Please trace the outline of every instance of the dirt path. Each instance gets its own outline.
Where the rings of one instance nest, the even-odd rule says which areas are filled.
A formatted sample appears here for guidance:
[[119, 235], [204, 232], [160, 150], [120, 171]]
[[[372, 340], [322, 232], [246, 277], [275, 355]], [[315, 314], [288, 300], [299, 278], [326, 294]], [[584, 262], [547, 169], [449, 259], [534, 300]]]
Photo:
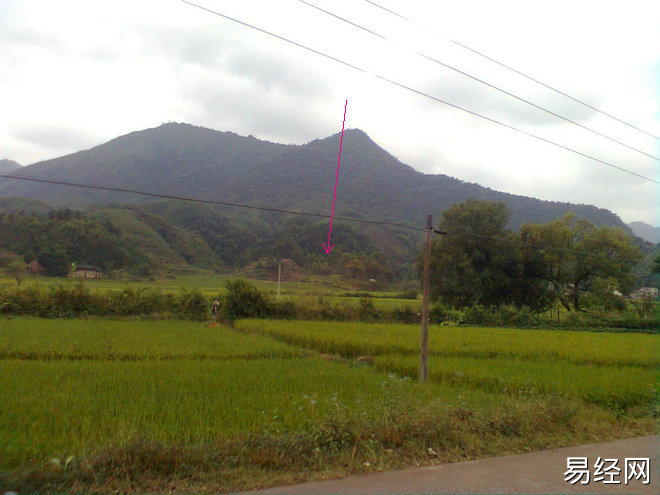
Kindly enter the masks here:
[[[660, 445], [660, 436], [656, 435], [595, 444], [553, 449], [531, 453], [490, 458], [472, 461], [401, 470], [320, 482], [310, 482], [292, 486], [274, 488], [253, 493], [268, 494], [383, 494], [477, 493], [505, 493], [509, 494], [528, 493], [589, 493], [650, 494], [657, 495], [660, 491], [658, 452]], [[567, 457], [587, 457], [590, 475], [589, 484], [584, 485], [579, 482], [573, 485], [565, 481], [564, 473], [567, 469]], [[650, 458], [650, 484], [643, 484], [641, 480], [633, 479], [625, 485], [624, 462], [625, 458]], [[616, 466], [621, 469], [620, 474], [610, 479], [621, 480], [621, 484], [605, 484], [601, 481], [594, 482], [594, 465], [598, 457], [619, 460]], [[612, 464], [606, 462], [605, 469]]]

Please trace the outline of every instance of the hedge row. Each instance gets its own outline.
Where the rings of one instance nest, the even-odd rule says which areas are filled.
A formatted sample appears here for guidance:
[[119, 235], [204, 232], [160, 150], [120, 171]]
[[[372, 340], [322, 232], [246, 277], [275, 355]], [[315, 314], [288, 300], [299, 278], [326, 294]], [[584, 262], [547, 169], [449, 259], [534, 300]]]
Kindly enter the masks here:
[[138, 316], [153, 317], [167, 317], [200, 320], [204, 320], [210, 317], [209, 301], [197, 290], [182, 290], [177, 294], [164, 293], [153, 289], [139, 289], [127, 288], [119, 290], [91, 291], [81, 283], [62, 286], [17, 288], [12, 290], [0, 288], [0, 314], [15, 315], [28, 315], [42, 317], [108, 316], [113, 317]]
[[[92, 291], [81, 282], [73, 285], [0, 289], [0, 315], [28, 315], [40, 317], [66, 317], [89, 316], [122, 317], [132, 316], [189, 319], [203, 321], [211, 318], [211, 301], [197, 290], [181, 290], [178, 294], [164, 293], [158, 290], [125, 288], [120, 290]], [[369, 296], [360, 297], [358, 305], [343, 303], [335, 304], [313, 299], [299, 302], [287, 301], [274, 301], [247, 281], [240, 280], [226, 281], [227, 290], [224, 296], [218, 296], [221, 306], [217, 319], [230, 323], [239, 318], [251, 317], [285, 319], [418, 323], [421, 315], [407, 305], [391, 310], [377, 310]], [[644, 314], [633, 307], [625, 311], [617, 312], [596, 311], [565, 314], [560, 323], [550, 321], [547, 314], [538, 314], [525, 307], [519, 308], [512, 305], [489, 307], [477, 305], [457, 310], [437, 304], [431, 308], [430, 321], [436, 324], [442, 323], [490, 326], [545, 327], [603, 329], [628, 329], [658, 332], [658, 318]]]

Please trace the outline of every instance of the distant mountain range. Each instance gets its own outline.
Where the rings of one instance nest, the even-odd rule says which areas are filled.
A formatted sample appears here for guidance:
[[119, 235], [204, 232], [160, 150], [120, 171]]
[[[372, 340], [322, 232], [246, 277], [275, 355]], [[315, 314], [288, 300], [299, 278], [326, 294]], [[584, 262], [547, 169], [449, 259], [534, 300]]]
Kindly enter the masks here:
[[[332, 202], [340, 138], [338, 134], [302, 145], [283, 145], [185, 124], [171, 123], [122, 136], [88, 150], [12, 170], [21, 175], [177, 195], [318, 213], [329, 213]], [[594, 223], [628, 227], [611, 211], [592, 206], [546, 201], [500, 192], [444, 175], [423, 174], [402, 163], [375, 143], [361, 130], [347, 130], [344, 134], [335, 215], [403, 222], [422, 226], [429, 212], [438, 221], [442, 212], [453, 204], [471, 198], [505, 202], [512, 212], [509, 228], [516, 229], [526, 222], [544, 223], [555, 219], [570, 211]], [[36, 198], [53, 205], [74, 207], [102, 203], [122, 203], [145, 201], [144, 197], [131, 194], [76, 188], [0, 178], [0, 196]], [[380, 234], [372, 229], [371, 238], [376, 240]]]
[[627, 224], [634, 234], [648, 242], [656, 244], [660, 243], [660, 227], [654, 227], [650, 225], [643, 222], [633, 222]]

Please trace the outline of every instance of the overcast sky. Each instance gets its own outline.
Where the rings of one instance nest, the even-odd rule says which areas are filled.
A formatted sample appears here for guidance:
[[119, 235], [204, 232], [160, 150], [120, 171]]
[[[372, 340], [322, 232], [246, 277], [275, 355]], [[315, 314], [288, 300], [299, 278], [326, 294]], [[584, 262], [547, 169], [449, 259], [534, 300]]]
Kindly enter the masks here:
[[[363, 129], [381, 146], [420, 172], [445, 174], [502, 191], [552, 200], [591, 204], [614, 211], [626, 222], [640, 220], [660, 227], [660, 186], [512, 131], [389, 84], [177, 0], [92, 1], [0, 0], [0, 156], [26, 165], [95, 146], [122, 134], [177, 121], [284, 143], [300, 144], [340, 132], [345, 99], [349, 101], [345, 127]], [[394, 41], [383, 41], [294, 0], [251, 1], [199, 0], [199, 4], [277, 33], [379, 75], [654, 179], [660, 179], [660, 162], [595, 135], [499, 93], [414, 54], [422, 52], [618, 140], [657, 156], [660, 152], [659, 141], [560, 96], [448, 42], [454, 39], [656, 135], [660, 135], [660, 9], [655, 1], [451, 2], [374, 0], [419, 23], [411, 25], [361, 0], [308, 0]]]

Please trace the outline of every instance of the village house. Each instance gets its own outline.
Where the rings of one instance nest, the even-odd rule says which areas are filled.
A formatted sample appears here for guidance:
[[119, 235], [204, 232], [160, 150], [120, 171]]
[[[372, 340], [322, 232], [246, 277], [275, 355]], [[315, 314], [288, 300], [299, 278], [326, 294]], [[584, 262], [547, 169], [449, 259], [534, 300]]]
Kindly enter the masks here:
[[32, 260], [31, 262], [27, 264], [27, 272], [31, 275], [39, 275], [43, 274], [43, 268], [37, 260]]
[[92, 265], [87, 265], [81, 264], [76, 266], [71, 275], [74, 278], [97, 279], [102, 277], [103, 273], [102, 268]]
[[637, 289], [632, 293], [630, 297], [637, 300], [653, 300], [657, 298], [659, 293], [658, 289], [654, 287], [643, 287]]

